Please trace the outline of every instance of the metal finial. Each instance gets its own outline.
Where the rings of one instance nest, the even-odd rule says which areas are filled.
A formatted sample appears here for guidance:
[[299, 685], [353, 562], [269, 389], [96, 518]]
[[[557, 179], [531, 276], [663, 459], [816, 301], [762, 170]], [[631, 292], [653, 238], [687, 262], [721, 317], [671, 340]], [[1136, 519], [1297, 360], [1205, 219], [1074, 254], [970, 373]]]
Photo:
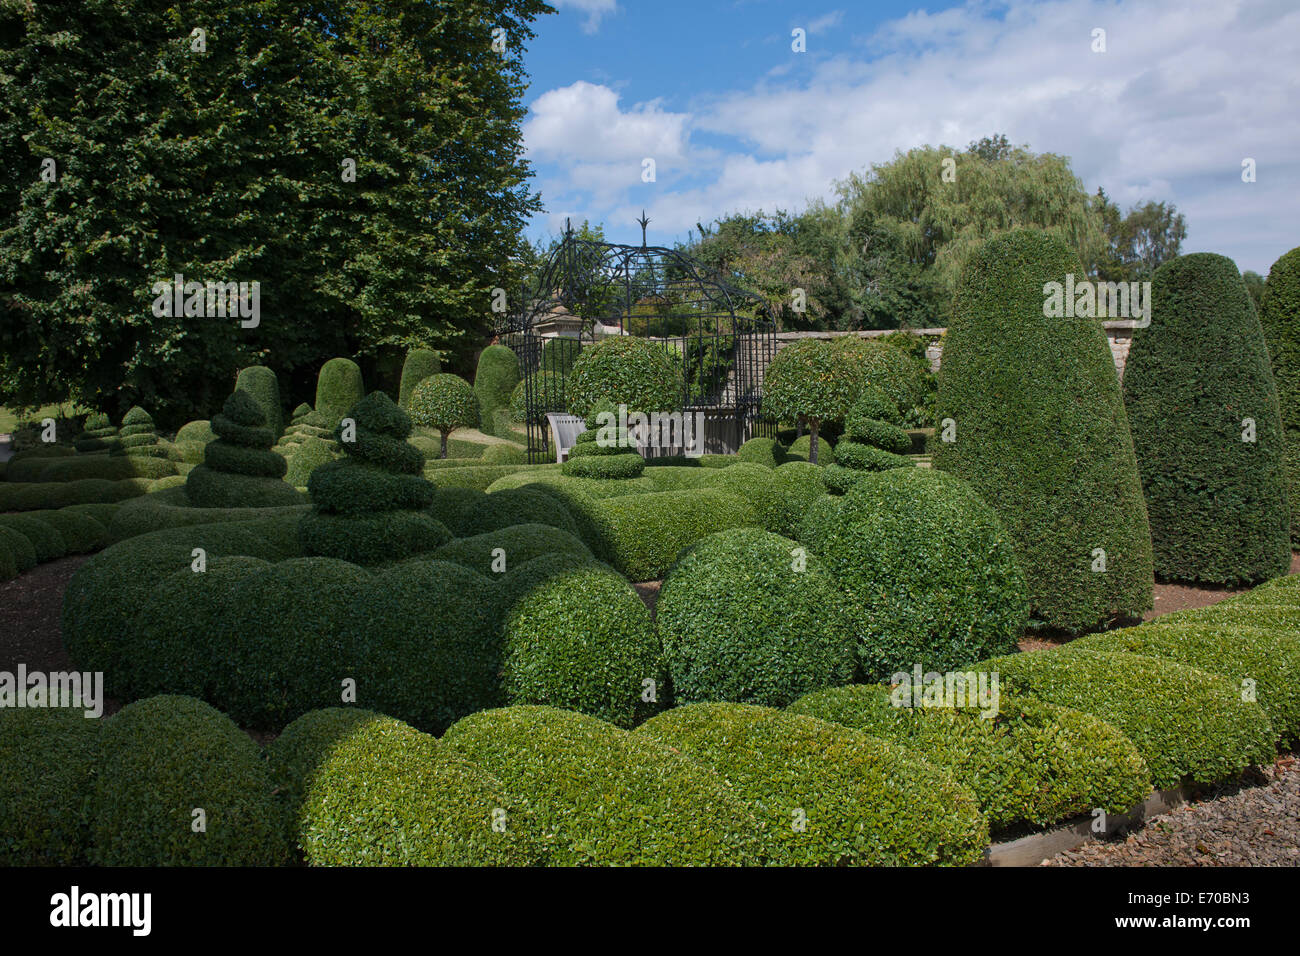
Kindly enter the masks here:
[[572, 231], [571, 220], [568, 216], [566, 219], [565, 232], [566, 236], [572, 236]]
[[647, 244], [646, 231], [648, 224], [650, 221], [646, 216], [644, 208], [640, 218], [636, 220], [641, 226], [643, 235], [642, 247], [645, 248]]

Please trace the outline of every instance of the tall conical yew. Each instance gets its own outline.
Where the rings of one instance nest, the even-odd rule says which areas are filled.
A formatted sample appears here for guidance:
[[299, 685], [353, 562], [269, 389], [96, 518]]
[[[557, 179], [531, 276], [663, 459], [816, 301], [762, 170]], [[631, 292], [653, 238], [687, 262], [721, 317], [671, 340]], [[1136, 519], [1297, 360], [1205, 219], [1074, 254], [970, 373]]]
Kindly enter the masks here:
[[1124, 376], [1124, 393], [1150, 519], [1157, 577], [1173, 580], [1219, 584], [1251, 583], [1285, 573], [1290, 564], [1289, 513], [1282, 461], [1282, 430], [1277, 398], [1261, 323], [1234, 261], [1209, 252], [1181, 256], [1159, 267], [1152, 278], [1151, 325], [1135, 332]]
[[965, 478], [995, 510], [1015, 541], [1035, 620], [1043, 626], [1076, 634], [1142, 615], [1153, 603], [1151, 540], [1128, 425], [1108, 341], [1097, 318], [1048, 314], [1049, 283], [1065, 283], [1067, 274], [1084, 275], [1076, 255], [1057, 239], [1035, 230], [1018, 230], [989, 240], [972, 254], [958, 284], [939, 377], [937, 449], [933, 466]]
[[1288, 495], [1291, 512], [1291, 538], [1293, 545], [1300, 545], [1300, 246], [1286, 253], [1272, 265], [1265, 285], [1260, 311], [1260, 318], [1270, 358], [1272, 371], [1278, 394], [1279, 406], [1284, 433], [1284, 463], [1288, 478]]

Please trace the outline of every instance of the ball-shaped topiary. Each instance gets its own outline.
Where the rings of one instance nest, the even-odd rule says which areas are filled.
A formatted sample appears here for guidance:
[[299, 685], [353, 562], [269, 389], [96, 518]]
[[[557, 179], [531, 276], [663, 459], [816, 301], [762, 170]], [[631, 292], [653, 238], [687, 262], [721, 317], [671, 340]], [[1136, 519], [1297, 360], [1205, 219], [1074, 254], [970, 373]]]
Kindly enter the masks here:
[[756, 818], [717, 775], [646, 736], [631, 733], [589, 716], [542, 706], [518, 706], [472, 714], [453, 725], [438, 743], [445, 752], [465, 758], [502, 781], [508, 790], [525, 798], [536, 817], [540, 835], [549, 847], [548, 862], [553, 865], [754, 865], [760, 863]]
[[833, 449], [830, 443], [823, 438], [819, 436], [817, 440], [817, 453], [815, 459], [812, 454], [812, 442], [810, 434], [805, 434], [793, 440], [786, 453], [786, 461], [798, 460], [809, 461], [816, 465], [825, 466], [833, 462]]
[[0, 866], [34, 866], [85, 865], [90, 844], [87, 798], [93, 788], [101, 720], [86, 716], [86, 708], [49, 707], [26, 708], [0, 707]]
[[210, 420], [194, 420], [183, 425], [178, 431], [176, 437], [176, 442], [179, 446], [184, 443], [193, 443], [206, 444], [215, 440], [218, 436], [212, 431]]
[[222, 413], [212, 418], [212, 428], [218, 438], [204, 447], [204, 464], [196, 465], [185, 479], [185, 494], [194, 506], [202, 508], [269, 507], [302, 503], [301, 497], [291, 485], [281, 480], [287, 468], [285, 459], [271, 450], [275, 434], [266, 426], [263, 408], [245, 391], [236, 389], [225, 402]]
[[374, 391], [356, 404], [334, 433], [347, 457], [317, 467], [308, 478], [308, 490], [314, 505], [314, 513], [304, 516], [298, 529], [303, 554], [332, 557], [365, 565], [393, 561], [437, 548], [451, 536], [445, 526], [422, 511], [432, 503], [435, 488], [422, 477], [424, 460], [419, 450], [405, 441], [411, 430], [411, 420], [383, 391]]
[[665, 578], [656, 606], [656, 620], [677, 702], [723, 701], [784, 707], [806, 692], [849, 682], [853, 674], [854, 623], [847, 604], [822, 562], [793, 540], [755, 528], [736, 528], [709, 535], [686, 550]]
[[619, 336], [605, 339], [584, 349], [578, 356], [568, 377], [567, 388], [570, 410], [577, 415], [587, 416], [602, 402], [651, 413], [678, 410], [683, 402], [684, 387], [681, 369], [663, 345], [635, 337]]
[[1045, 286], [1084, 274], [1075, 253], [1057, 238], [1032, 230], [1018, 230], [990, 239], [972, 253], [959, 283], [939, 377], [938, 418], [950, 440], [938, 441], [932, 467], [962, 477], [996, 511], [1016, 545], [1020, 566], [1026, 575], [1032, 613], [1043, 624], [1073, 633], [1102, 627], [1117, 618], [1136, 618], [1152, 606], [1153, 584], [1149, 525], [1112, 355], [1098, 319], [1045, 315]]
[[869, 476], [831, 506], [809, 511], [800, 539], [821, 558], [850, 600], [856, 633], [858, 661], [866, 678], [881, 681], [920, 664], [925, 671], [946, 671], [996, 653], [1013, 651], [1029, 618], [1024, 578], [1017, 564], [1014, 546], [997, 516], [967, 484], [951, 476], [923, 469], [898, 469]]
[[502, 409], [509, 411], [511, 394], [520, 380], [520, 375], [518, 359], [512, 350], [503, 345], [489, 345], [480, 355], [473, 388], [478, 399], [480, 419], [484, 432], [494, 433], [493, 428], [496, 412]]
[[809, 426], [810, 451], [809, 460], [816, 464], [820, 462], [819, 430], [824, 422], [842, 420], [863, 386], [862, 369], [851, 359], [849, 351], [824, 340], [804, 339], [786, 346], [777, 353], [765, 373], [763, 389], [763, 410], [766, 415], [788, 420], [805, 419]]
[[364, 397], [365, 391], [360, 367], [350, 359], [340, 357], [331, 359], [322, 366], [318, 375], [315, 403], [315, 409], [324, 419], [324, 427], [331, 431], [354, 405]]
[[264, 414], [266, 426], [273, 432], [273, 441], [279, 438], [284, 429], [284, 416], [278, 380], [274, 371], [265, 366], [251, 366], [241, 370], [237, 377], [235, 390], [246, 392], [257, 404]]
[[506, 613], [504, 627], [503, 684], [508, 703], [549, 705], [577, 711], [629, 728], [659, 709], [663, 672], [661, 648], [648, 609], [626, 580], [607, 567], [596, 565], [578, 568], [549, 578], [520, 596]]
[[947, 774], [898, 746], [826, 721], [763, 707], [717, 703], [675, 708], [645, 723], [634, 735], [649, 737], [723, 776], [758, 819], [767, 862], [779, 865], [971, 865], [982, 858], [989, 833], [972, 793]]
[[1260, 322], [1235, 263], [1223, 256], [1199, 252], [1162, 264], [1152, 279], [1151, 324], [1134, 332], [1122, 386], [1152, 531], [1155, 574], [1164, 579], [1217, 584], [1255, 582], [1286, 573], [1290, 563], [1290, 516], [1283, 465], [1282, 430], [1277, 397]]
[[417, 348], [409, 351], [403, 364], [399, 388], [399, 407], [409, 411], [411, 397], [416, 387], [423, 381], [433, 375], [440, 373], [442, 365], [436, 352], [422, 348]]
[[451, 374], [434, 374], [422, 381], [413, 391], [410, 402], [410, 415], [413, 422], [421, 426], [438, 430], [441, 438], [440, 458], [447, 458], [447, 444], [450, 434], [457, 428], [478, 426], [481, 416], [480, 397], [462, 378]]
[[1273, 376], [1278, 394], [1281, 419], [1284, 430], [1284, 460], [1289, 480], [1288, 495], [1291, 512], [1291, 534], [1293, 544], [1300, 545], [1300, 246], [1284, 254], [1271, 267], [1260, 304], [1259, 315], [1271, 362]]
[[763, 465], [773, 468], [785, 463], [785, 448], [776, 439], [765, 437], [756, 437], [748, 440], [741, 445], [737, 452], [737, 457], [742, 461]]
[[271, 794], [272, 783], [257, 745], [229, 719], [205, 703], [188, 697], [162, 696], [135, 702], [114, 715], [103, 727], [92, 808], [93, 862], [104, 866], [217, 865], [274, 865], [288, 861], [288, 842]]

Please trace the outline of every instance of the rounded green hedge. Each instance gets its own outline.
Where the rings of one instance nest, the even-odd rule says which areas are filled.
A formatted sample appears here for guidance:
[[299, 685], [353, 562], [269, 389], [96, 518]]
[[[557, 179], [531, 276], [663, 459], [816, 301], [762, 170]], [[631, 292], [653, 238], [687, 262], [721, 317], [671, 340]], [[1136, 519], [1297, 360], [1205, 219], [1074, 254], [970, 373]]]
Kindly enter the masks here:
[[892, 417], [882, 419], [906, 427], [924, 427], [933, 423], [934, 377], [924, 355], [911, 347], [911, 339], [907, 348], [883, 339], [864, 339], [854, 336], [844, 336], [834, 341], [837, 346], [846, 350], [858, 366], [865, 383], [863, 391], [878, 389], [901, 417], [901, 421], [894, 422]]
[[[236, 866], [283, 864], [288, 859], [288, 841], [272, 797], [272, 783], [258, 746], [227, 718], [203, 702], [185, 697], [157, 696], [127, 706], [106, 722], [101, 735], [91, 816], [94, 839], [93, 862], [105, 866], [211, 865]], [[204, 831], [195, 833], [195, 809], [204, 811]]]
[[75, 439], [74, 446], [76, 451], [86, 453], [98, 451], [109, 450], [117, 444], [117, 429], [106, 414], [96, 413], [88, 417], [83, 432]]
[[809, 691], [846, 683], [853, 677], [854, 622], [849, 608], [820, 560], [794, 541], [756, 528], [734, 528], [707, 536], [686, 550], [666, 576], [656, 604], [656, 620], [676, 701], [687, 703], [718, 701], [784, 706]]
[[38, 562], [43, 563], [64, 557], [68, 552], [67, 545], [59, 531], [47, 522], [29, 515], [8, 514], [0, 516], [0, 526], [22, 535], [31, 542]]
[[[953, 420], [955, 442], [937, 441], [932, 466], [965, 479], [999, 516], [1016, 545], [1020, 566], [1025, 572], [1032, 614], [1045, 626], [1078, 633], [1102, 627], [1116, 619], [1138, 618], [1153, 605], [1153, 585], [1150, 530], [1113, 358], [1099, 320], [1045, 316], [1044, 287], [1049, 282], [1065, 283], [1066, 274], [1084, 275], [1076, 253], [1055, 237], [1026, 228], [992, 238], [973, 252], [958, 284], [939, 377], [937, 421]], [[1105, 573], [1094, 571], [1101, 550], [1105, 555]]]
[[1259, 704], [1243, 700], [1239, 686], [1230, 679], [1172, 661], [1123, 653], [1071, 649], [1068, 644], [1058, 649], [999, 657], [980, 663], [974, 670], [998, 673], [1003, 689], [1093, 714], [1118, 729], [1132, 741], [1147, 764], [1155, 787], [1173, 788], [1185, 782], [1211, 783], [1234, 777], [1251, 766], [1273, 760], [1275, 732]]
[[787, 710], [848, 726], [862, 733], [894, 742], [934, 766], [945, 770], [974, 794], [992, 829], [998, 830], [1021, 824], [1046, 825], [1100, 808], [1111, 813], [1126, 812], [1150, 793], [1151, 785], [1146, 765], [1130, 740], [1109, 724], [1081, 711], [999, 693], [996, 714], [986, 718], [975, 708], [894, 706], [891, 688], [878, 685], [854, 685], [811, 693], [792, 704]]
[[537, 832], [548, 848], [547, 863], [565, 866], [597, 865], [608, 866], [755, 865], [761, 862], [756, 819], [720, 777], [641, 734], [633, 734], [592, 717], [547, 707], [520, 706], [472, 714], [451, 727], [439, 743], [444, 753], [465, 758], [502, 781], [507, 789], [525, 799], [535, 816]]
[[482, 429], [488, 433], [495, 433], [494, 426], [495, 413], [499, 410], [509, 411], [511, 394], [520, 380], [520, 375], [518, 359], [512, 350], [503, 345], [490, 345], [480, 354], [473, 389], [478, 399]]
[[611, 454], [598, 452], [591, 455], [571, 457], [561, 465], [561, 474], [570, 477], [603, 480], [619, 480], [636, 478], [642, 475], [645, 468], [645, 460], [636, 451], [627, 451]]
[[74, 505], [113, 503], [142, 495], [148, 491], [149, 479], [128, 479], [117, 481], [98, 479], [87, 479], [65, 482], [0, 483], [0, 511], [21, 511], [59, 509]]
[[187, 423], [180, 428], [175, 436], [177, 444], [193, 442], [204, 444], [216, 440], [216, 433], [212, 430], [210, 420], [196, 420]]
[[60, 509], [28, 512], [28, 516], [42, 521], [56, 530], [64, 541], [67, 554], [86, 554], [100, 549], [108, 544], [108, 530], [101, 522], [90, 516]]
[[497, 491], [483, 496], [468, 504], [461, 524], [467, 534], [475, 535], [523, 524], [546, 524], [577, 536], [578, 528], [568, 510], [557, 506], [554, 497], [536, 488], [522, 487], [515, 489]]
[[775, 468], [785, 462], [785, 448], [776, 439], [764, 437], [756, 437], [748, 440], [741, 445], [737, 452], [737, 457], [742, 461], [761, 465], [771, 468]]
[[648, 721], [637, 731], [726, 778], [735, 794], [748, 805], [759, 823], [767, 863], [790, 866], [870, 866], [971, 865], [981, 860], [988, 841], [987, 825], [971, 792], [947, 774], [897, 746], [815, 718], [755, 706], [719, 703], [678, 707]]
[[781, 465], [773, 470], [771, 479], [772, 503], [765, 515], [764, 527], [768, 530], [786, 537], [796, 537], [808, 510], [818, 501], [827, 496], [823, 478], [824, 469], [809, 462], [793, 461]]
[[1300, 606], [1300, 574], [1280, 577], [1252, 589], [1220, 603], [1232, 606], [1279, 604]]
[[480, 459], [485, 465], [506, 464], [526, 464], [528, 457], [527, 450], [513, 444], [502, 443], [486, 446]]
[[705, 488], [614, 497], [592, 502], [590, 512], [597, 541], [585, 540], [599, 558], [607, 558], [619, 572], [632, 581], [658, 580], [672, 566], [681, 550], [706, 535], [732, 527], [753, 525], [753, 509], [737, 495], [719, 489]]
[[[433, 556], [436, 560], [447, 561], [469, 568], [495, 579], [501, 574], [508, 574], [516, 567], [543, 555], [573, 555], [579, 557], [591, 557], [590, 551], [584, 543], [571, 532], [547, 524], [537, 523], [523, 523], [454, 540], [440, 547]], [[495, 569], [498, 548], [503, 552], [504, 570], [498, 573]]]
[[[896, 468], [908, 468], [914, 466], [914, 462], [906, 456], [877, 445], [862, 443], [856, 440], [841, 440], [834, 449], [834, 461], [836, 465], [861, 471], [884, 471]], [[906, 432], [898, 432], [906, 439]], [[911, 447], [909, 438], [907, 446]]]
[[373, 721], [390, 719], [373, 711], [353, 706], [341, 706], [313, 710], [292, 721], [266, 746], [265, 756], [278, 800], [283, 808], [287, 831], [295, 842], [300, 839], [299, 820], [304, 800], [317, 770], [339, 744], [346, 740], [349, 734]]
[[[30, 480], [42, 482], [70, 482], [94, 479], [113, 481], [135, 478], [158, 479], [179, 474], [176, 462], [163, 458], [156, 458], [140, 455], [107, 456], [101, 455], [87, 455], [64, 458], [33, 460], [33, 464], [42, 461], [37, 474]], [[21, 480], [12, 468], [8, 475], [10, 480]]]
[[35, 548], [30, 539], [19, 531], [0, 523], [0, 547], [4, 547], [12, 558], [15, 573], [24, 573], [37, 565], [38, 559]]
[[864, 420], [879, 421], [902, 428], [904, 419], [899, 407], [886, 390], [878, 385], [868, 383], [855, 400], [845, 418], [845, 434], [851, 434], [857, 425]]
[[[436, 740], [401, 722], [377, 715], [340, 721], [332, 716], [340, 711], [314, 711], [286, 729], [295, 736], [286, 748], [304, 794], [295, 832], [308, 864], [320, 866], [528, 866], [541, 861], [543, 850], [533, 832], [530, 814], [518, 798], [505, 792], [500, 782], [469, 762], [442, 754]], [[311, 720], [304, 732], [298, 725]]]
[[549, 705], [588, 714], [622, 727], [630, 727], [661, 708], [664, 689], [662, 649], [647, 607], [627, 581], [609, 568], [597, 565], [580, 567], [548, 578], [518, 597], [504, 616], [502, 682], [507, 703]]
[[324, 419], [323, 427], [332, 430], [356, 403], [366, 395], [360, 367], [350, 359], [338, 357], [329, 360], [323, 364], [318, 374], [314, 408]]
[[585, 417], [602, 403], [625, 404], [629, 409], [648, 413], [678, 410], [682, 404], [684, 386], [681, 368], [662, 344], [635, 337], [618, 336], [605, 339], [582, 349], [574, 362], [567, 381], [568, 410]]
[[408, 352], [403, 364], [399, 386], [399, 407], [409, 409], [411, 397], [416, 387], [423, 381], [431, 376], [441, 372], [441, 364], [437, 354], [429, 349], [417, 348]]
[[840, 464], [852, 464], [842, 460], [842, 453], [845, 447], [854, 444], [871, 447], [900, 455], [908, 454], [911, 449], [911, 439], [907, 432], [896, 426], [880, 420], [866, 417], [859, 417], [853, 419], [845, 428], [844, 437], [835, 448], [836, 462]]
[[309, 508], [304, 499], [299, 496], [297, 504], [266, 507], [212, 509], [194, 508], [187, 496], [185, 488], [170, 488], [131, 500], [120, 506], [111, 519], [108, 528], [108, 541], [115, 543], [140, 535], [167, 528], [245, 521], [286, 516], [301, 517]]
[[[810, 435], [806, 434], [795, 439], [786, 452], [786, 461], [795, 460], [810, 461], [811, 439]], [[818, 437], [818, 460], [814, 463], [820, 466], [825, 466], [833, 461], [833, 449], [830, 443], [823, 438]]]
[[1269, 356], [1279, 401], [1280, 416], [1284, 432], [1284, 465], [1288, 478], [1288, 494], [1291, 516], [1291, 539], [1293, 544], [1300, 545], [1300, 424], [1300, 246], [1284, 254], [1270, 268], [1259, 310], [1259, 317]]
[[897, 469], [868, 477], [833, 504], [810, 511], [799, 538], [820, 557], [852, 603], [859, 665], [868, 679], [883, 680], [920, 664], [924, 670], [950, 670], [989, 655], [1014, 650], [1028, 618], [1024, 579], [1016, 560], [1014, 547], [995, 513], [963, 482], [949, 475], [922, 469]]
[[89, 849], [89, 798], [93, 789], [101, 720], [85, 717], [85, 708], [0, 708], [0, 866], [71, 866], [87, 864]]
[[[1235, 264], [1228, 257], [1207, 253], [1181, 256], [1159, 267], [1152, 280], [1151, 325], [1135, 331], [1125, 369], [1124, 396], [1150, 521], [1156, 575], [1164, 579], [1217, 584], [1256, 582], [1287, 572], [1290, 562], [1290, 524], [1278, 400], [1259, 318]], [[1253, 424], [1253, 441], [1244, 440], [1249, 419]]]
[[286, 483], [296, 488], [305, 488], [315, 469], [329, 462], [336, 460], [336, 454], [333, 447], [330, 443], [311, 436], [305, 436], [288, 459], [287, 469], [284, 478]]
[[1094, 635], [1071, 642], [1071, 648], [1125, 652], [1175, 661], [1233, 679], [1244, 693], [1247, 681], [1252, 682], [1255, 695], [1284, 745], [1300, 740], [1300, 634], [1230, 624], [1163, 623], [1159, 619], [1151, 624]]

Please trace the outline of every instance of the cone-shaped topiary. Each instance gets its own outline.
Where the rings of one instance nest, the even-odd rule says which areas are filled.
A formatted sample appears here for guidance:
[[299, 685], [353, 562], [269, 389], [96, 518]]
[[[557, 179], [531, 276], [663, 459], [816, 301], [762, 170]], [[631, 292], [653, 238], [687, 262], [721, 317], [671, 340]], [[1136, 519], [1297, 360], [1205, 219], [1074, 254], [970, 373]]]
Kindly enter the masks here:
[[118, 444], [118, 431], [106, 414], [96, 413], [88, 417], [85, 428], [75, 441], [74, 446], [78, 452], [87, 452], [109, 450]]
[[441, 438], [440, 458], [447, 458], [447, 443], [450, 435], [456, 428], [476, 426], [480, 420], [480, 404], [476, 392], [461, 377], [450, 374], [435, 374], [426, 379], [417, 386], [411, 396], [410, 409], [411, 419], [421, 426], [438, 430]]
[[236, 389], [225, 402], [222, 413], [212, 419], [211, 426], [218, 439], [206, 445], [203, 464], [197, 465], [186, 477], [185, 494], [193, 505], [203, 508], [264, 507], [301, 504], [301, 497], [292, 486], [280, 480], [286, 471], [286, 460], [270, 449], [275, 436], [265, 424], [265, 416], [260, 406], [247, 392]]
[[1135, 332], [1125, 369], [1124, 395], [1151, 525], [1155, 574], [1165, 579], [1216, 584], [1252, 583], [1286, 573], [1290, 563], [1290, 519], [1282, 460], [1282, 431], [1278, 402], [1260, 321], [1235, 264], [1224, 256], [1198, 252], [1162, 264], [1152, 279], [1151, 325]]
[[1270, 358], [1279, 400], [1281, 419], [1284, 430], [1284, 465], [1289, 478], [1288, 495], [1291, 512], [1291, 536], [1293, 544], [1300, 545], [1300, 246], [1281, 256], [1272, 266], [1265, 286], [1259, 314]]
[[1034, 230], [1019, 230], [991, 239], [974, 252], [959, 282], [940, 375], [938, 404], [940, 431], [933, 466], [965, 479], [998, 514], [1015, 543], [1033, 614], [1044, 625], [1078, 633], [1137, 616], [1152, 607], [1153, 585], [1150, 533], [1127, 420], [1112, 356], [1100, 322], [1094, 318], [1045, 316], [1045, 284], [1084, 274], [1075, 255], [1059, 240]]
[[405, 441], [411, 430], [411, 419], [383, 391], [376, 391], [357, 402], [336, 430], [335, 436], [348, 457], [319, 466], [311, 473], [307, 486], [316, 509], [299, 523], [299, 540], [305, 555], [332, 557], [363, 565], [377, 564], [436, 549], [452, 537], [446, 526], [421, 511], [432, 503], [436, 489], [422, 477], [424, 459], [420, 451]]
[[247, 392], [257, 403], [264, 413], [267, 427], [271, 429], [275, 438], [279, 437], [285, 427], [278, 380], [273, 370], [264, 366], [251, 366], [240, 371], [236, 381], [236, 390]]
[[326, 362], [319, 371], [315, 404], [315, 409], [324, 417], [326, 430], [333, 429], [355, 404], [362, 399], [365, 393], [361, 370], [356, 363], [346, 358], [335, 358]]
[[160, 447], [153, 420], [149, 413], [138, 406], [133, 406], [124, 417], [118, 435], [118, 441], [111, 449], [111, 454], [163, 458], [167, 457], [165, 449]]
[[428, 349], [416, 348], [408, 353], [402, 368], [399, 390], [399, 406], [404, 409], [409, 409], [410, 399], [417, 385], [432, 375], [437, 374], [442, 370], [437, 354]]
[[492, 433], [495, 414], [498, 409], [509, 409], [511, 394], [520, 379], [517, 357], [509, 348], [499, 345], [489, 345], [480, 355], [473, 388], [479, 400], [481, 426], [485, 432]]

